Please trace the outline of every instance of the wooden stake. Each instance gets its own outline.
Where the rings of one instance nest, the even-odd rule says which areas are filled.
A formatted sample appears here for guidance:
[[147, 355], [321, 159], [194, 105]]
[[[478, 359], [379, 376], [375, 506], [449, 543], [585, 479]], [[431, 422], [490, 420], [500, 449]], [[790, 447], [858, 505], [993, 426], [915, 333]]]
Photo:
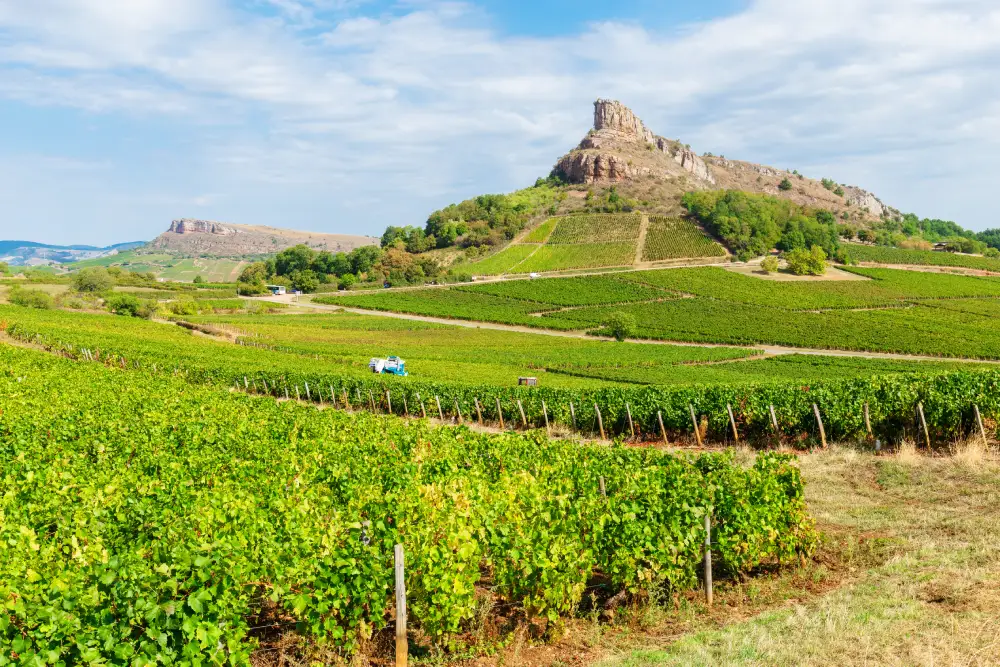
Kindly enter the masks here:
[[407, 620], [404, 560], [404, 552], [402, 544], [396, 544], [395, 549], [395, 587], [396, 609], [396, 626], [395, 630], [396, 646], [396, 667], [406, 667], [408, 659]]
[[353, 408], [349, 401], [349, 394], [345, 388], [343, 391], [343, 399], [345, 407], [349, 411], [353, 412]]
[[311, 401], [311, 395], [309, 386], [307, 382], [304, 383], [307, 395], [307, 399], [310, 403]]
[[634, 438], [635, 436], [635, 432], [634, 425], [630, 409], [630, 405], [626, 402], [626, 407], [628, 420], [629, 424], [631, 437]]
[[865, 401], [863, 410], [863, 414], [866, 430], [869, 437], [873, 437], [873, 432], [871, 424], [869, 408], [869, 404]]
[[288, 389], [286, 384], [284, 388], [285, 398], [287, 400], [289, 400], [289, 394]]
[[393, 413], [391, 399], [391, 395], [389, 390], [386, 390], [386, 399], [387, 403], [388, 411], [391, 415], [392, 411]]
[[986, 432], [983, 423], [978, 405], [974, 405], [974, 412], [977, 424], [981, 434], [984, 444], [988, 444], [988, 440]]
[[602, 497], [606, 497], [607, 496], [604, 476], [599, 476], [599, 486]]
[[499, 398], [496, 398], [496, 404], [498, 415], [501, 430], [505, 429], [504, 423], [501, 404]]
[[702, 448], [702, 440], [700, 432], [700, 428], [697, 419], [695, 411], [693, 405], [689, 403], [690, 414], [695, 433], [698, 446]]
[[931, 449], [931, 443], [929, 431], [927, 425], [925, 418], [922, 402], [918, 402], [918, 411], [920, 419], [924, 432], [927, 449]]
[[405, 393], [404, 393], [403, 397], [404, 413], [405, 417], [409, 418], [409, 413], [408, 408], [407, 401]]
[[422, 418], [426, 419], [426, 416], [425, 405], [421, 398], [419, 394], [417, 394], [417, 398], [419, 402], [420, 406], [421, 414]]
[[332, 383], [329, 387], [330, 391], [331, 402], [335, 410], [337, 407], [337, 401], [335, 392]]
[[444, 421], [443, 412], [440, 401], [438, 396], [435, 396], [435, 399], [437, 406], [439, 414], [439, 417], [442, 422]]
[[599, 426], [601, 439], [604, 440], [606, 439], [603, 423], [602, 415], [596, 402], [594, 405], [595, 411]]
[[547, 434], [549, 433], [550, 429], [549, 422], [547, 414], [547, 407], [545, 401], [542, 401], [543, 413], [544, 421]]
[[295, 389], [296, 393], [297, 401], [301, 401], [301, 398], [299, 389], [297, 385], [296, 384]]
[[455, 399], [454, 404], [456, 412], [458, 424], [462, 424], [463, 420], [461, 410], [457, 399]]
[[713, 588], [712, 565], [711, 540], [711, 513], [707, 511], [704, 518], [705, 530], [705, 545], [704, 568], [705, 590], [707, 606], [711, 607], [713, 603]]
[[569, 404], [570, 408], [571, 416], [573, 429], [576, 430], [577, 426], [576, 422], [576, 418], [574, 406], [572, 402]]
[[249, 384], [247, 378], [247, 376], [244, 376], [244, 381], [245, 389], [247, 389], [249, 388]]
[[727, 410], [732, 430], [734, 441], [738, 442], [739, 440], [737, 429], [731, 405], [727, 403]]
[[822, 447], [827, 449], [827, 442], [825, 433], [825, 429], [821, 418], [819, 408], [818, 410], [818, 405], [814, 403], [813, 408], [814, 413], [818, 426], [821, 438]]
[[773, 404], [772, 403], [769, 407], [771, 422], [775, 435], [779, 435], [779, 429], [775, 411]]
[[368, 389], [369, 396], [370, 402], [370, 406], [372, 413], [376, 412], [376, 407], [372, 390]]
[[517, 403], [522, 421], [522, 428], [527, 428], [527, 422], [524, 410], [520, 399], [518, 398]]
[[661, 411], [657, 411], [657, 416], [662, 438], [665, 445], [669, 445], [669, 443], [662, 418], [662, 414]]
[[474, 400], [479, 425], [482, 426], [483, 424], [483, 420], [482, 416], [481, 407], [477, 397], [475, 397]]

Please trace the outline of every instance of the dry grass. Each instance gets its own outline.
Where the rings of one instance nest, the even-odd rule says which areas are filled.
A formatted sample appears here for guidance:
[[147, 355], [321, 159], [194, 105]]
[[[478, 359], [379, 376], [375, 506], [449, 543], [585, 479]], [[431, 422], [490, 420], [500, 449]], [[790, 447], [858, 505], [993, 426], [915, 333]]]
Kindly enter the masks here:
[[859, 561], [844, 584], [825, 594], [768, 611], [744, 621], [716, 626], [706, 624], [657, 648], [625, 651], [600, 664], [606, 667], [632, 667], [646, 665], [1000, 665], [1000, 533], [996, 528], [1000, 507], [1000, 458], [979, 439], [954, 444], [951, 456], [924, 457], [910, 443], [891, 455], [879, 457], [845, 448], [801, 456], [801, 463], [812, 513], [829, 534], [840, 532], [865, 538], [867, 544], [885, 558]]

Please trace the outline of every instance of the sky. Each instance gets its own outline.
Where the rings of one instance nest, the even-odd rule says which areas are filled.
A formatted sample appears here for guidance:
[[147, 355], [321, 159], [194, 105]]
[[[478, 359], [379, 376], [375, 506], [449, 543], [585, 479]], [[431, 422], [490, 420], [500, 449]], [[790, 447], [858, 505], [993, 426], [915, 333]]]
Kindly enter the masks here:
[[613, 98], [631, 106], [654, 132], [708, 151], [864, 187], [900, 210], [953, 221], [975, 230], [999, 226], [993, 201], [1000, 144], [1000, 5], [994, 0], [622, 0], [485, 0], [462, 2], [414, 0], [0, 0], [0, 238], [99, 245], [154, 238], [175, 218], [189, 217], [335, 233], [380, 234], [387, 225], [423, 224], [430, 211], [477, 194], [509, 191], [531, 184], [582, 138], [591, 124], [595, 98]]

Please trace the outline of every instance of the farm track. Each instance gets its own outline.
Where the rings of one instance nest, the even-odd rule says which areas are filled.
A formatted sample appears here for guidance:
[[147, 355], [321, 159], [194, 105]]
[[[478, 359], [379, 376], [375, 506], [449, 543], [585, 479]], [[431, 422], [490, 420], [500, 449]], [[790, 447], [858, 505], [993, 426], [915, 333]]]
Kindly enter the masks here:
[[[799, 355], [845, 357], [907, 361], [944, 361], [960, 363], [1000, 364], [1000, 360], [990, 360], [956, 357], [948, 357], [848, 350], [813, 348], [805, 348], [771, 345], [745, 345], [663, 340], [629, 339], [631, 343], [654, 345], [671, 345], [687, 347], [712, 347], [756, 350], [763, 356]], [[331, 306], [309, 302], [293, 302], [298, 306], [316, 310], [332, 312], [341, 311], [350, 313], [424, 322], [471, 328], [514, 332], [593, 341], [613, 341], [613, 338], [589, 335], [583, 331], [562, 331], [478, 321], [463, 320], [339, 306]], [[277, 297], [265, 297], [261, 300], [283, 303], [294, 303]]]
[[641, 214], [641, 219], [639, 233], [637, 241], [636, 251], [633, 264], [639, 266], [642, 262], [645, 245], [649, 227], [649, 217], [646, 213]]

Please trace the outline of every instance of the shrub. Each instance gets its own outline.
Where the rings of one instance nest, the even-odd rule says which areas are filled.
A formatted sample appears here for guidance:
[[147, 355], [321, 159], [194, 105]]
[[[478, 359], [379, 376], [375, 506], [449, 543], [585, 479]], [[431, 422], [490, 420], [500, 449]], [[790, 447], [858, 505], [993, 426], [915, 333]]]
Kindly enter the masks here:
[[767, 274], [771, 274], [778, 271], [779, 265], [778, 259], [774, 255], [769, 255], [762, 260], [761, 267]]
[[54, 304], [54, 300], [52, 296], [41, 290], [33, 289], [25, 289], [16, 287], [10, 292], [9, 299], [10, 303], [18, 306], [41, 309], [51, 309]]
[[789, 269], [796, 275], [823, 275], [826, 270], [826, 260], [827, 256], [823, 249], [818, 246], [813, 246], [811, 250], [797, 249], [791, 251], [785, 254], [785, 258]]
[[793, 186], [789, 179], [786, 177], [781, 181], [779, 185], [779, 189], [783, 191], [787, 191], [791, 190]]
[[340, 289], [347, 290], [351, 289], [358, 281], [357, 277], [351, 273], [346, 273], [340, 277], [338, 286]]
[[983, 251], [983, 256], [989, 258], [1000, 258], [1000, 251], [996, 248], [990, 247]]
[[115, 283], [114, 279], [107, 269], [100, 267], [90, 267], [81, 270], [73, 276], [71, 283], [74, 289], [79, 292], [104, 292], [109, 290], [113, 287]]
[[621, 342], [630, 337], [635, 336], [637, 329], [637, 323], [635, 317], [629, 314], [619, 311], [614, 313], [605, 321], [604, 326], [608, 333], [618, 341]]
[[838, 186], [837, 186], [835, 190], [833, 192], [835, 195], [843, 197], [845, 193], [844, 189], [842, 187]]
[[205, 282], [201, 275], [197, 275], [193, 280], [194, 285], [195, 284], [202, 284]]
[[121, 294], [114, 294], [110, 296], [104, 301], [108, 311], [118, 315], [147, 318], [151, 317], [153, 313], [153, 307], [148, 303], [142, 301], [132, 294], [123, 293]]

